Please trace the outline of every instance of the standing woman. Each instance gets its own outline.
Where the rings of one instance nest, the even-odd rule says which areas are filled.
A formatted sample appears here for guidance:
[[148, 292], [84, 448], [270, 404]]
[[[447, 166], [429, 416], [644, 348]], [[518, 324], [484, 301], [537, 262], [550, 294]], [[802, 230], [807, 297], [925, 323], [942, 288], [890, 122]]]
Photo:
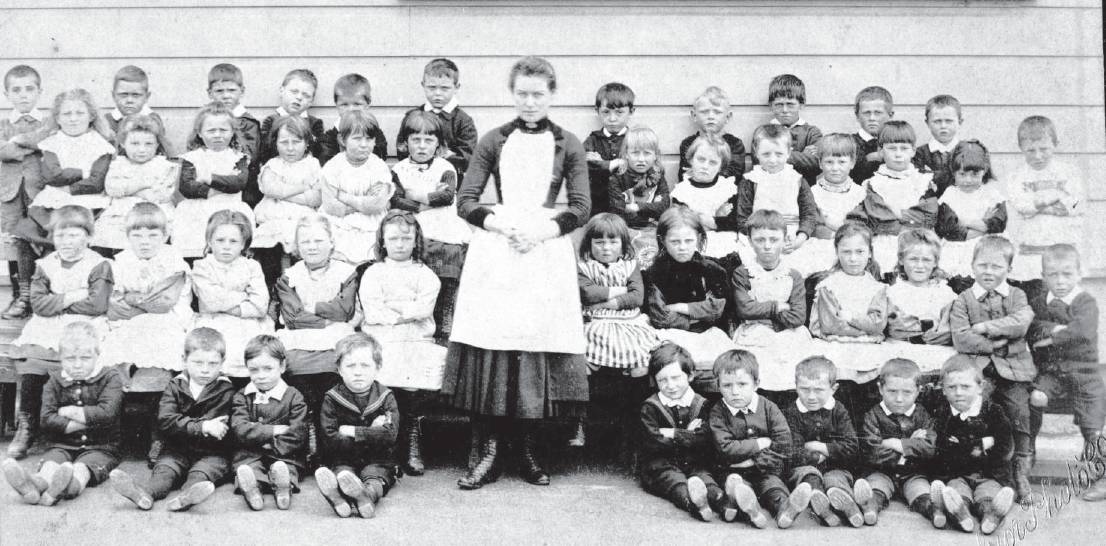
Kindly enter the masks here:
[[[522, 478], [535, 485], [548, 485], [549, 477], [534, 458], [534, 426], [538, 420], [553, 416], [587, 399], [585, 344], [576, 276], [575, 253], [568, 234], [587, 219], [590, 203], [585, 151], [576, 136], [546, 119], [556, 88], [554, 68], [544, 58], [526, 57], [515, 63], [508, 80], [518, 118], [482, 136], [458, 194], [458, 214], [476, 227], [462, 271], [442, 390], [454, 406], [470, 412], [472, 419], [472, 448], [469, 459], [469, 473], [457, 482], [462, 489], [475, 489], [495, 480], [499, 473], [498, 451], [503, 432], [514, 431]], [[499, 204], [487, 207], [478, 202], [490, 177], [494, 176]], [[553, 209], [562, 185], [566, 188], [567, 209]]]

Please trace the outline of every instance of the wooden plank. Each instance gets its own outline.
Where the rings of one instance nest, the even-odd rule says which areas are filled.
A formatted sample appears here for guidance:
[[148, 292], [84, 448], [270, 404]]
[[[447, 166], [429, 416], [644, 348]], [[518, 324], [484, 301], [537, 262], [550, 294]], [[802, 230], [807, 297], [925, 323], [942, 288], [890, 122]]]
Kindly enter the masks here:
[[[497, 6], [562, 6], [585, 7], [594, 5], [594, 0], [476, 0], [472, 1], [452, 0], [370, 0], [355, 2], [348, 0], [300, 0], [284, 3], [265, 3], [253, 0], [162, 0], [157, 7], [189, 8], [218, 6], [257, 7], [284, 6], [289, 7], [397, 6], [445, 6], [454, 7]], [[1076, 7], [1082, 8], [1102, 6], [1098, 0], [1037, 0], [1032, 2], [1012, 0], [789, 0], [787, 6], [804, 7], [818, 6], [825, 7], [931, 7], [938, 6], [961, 7], [1014, 7], [1028, 9]], [[690, 0], [677, 2], [672, 0], [608, 0], [603, 3], [607, 6], [644, 8], [660, 6], [682, 6], [686, 8], [731, 8], [736, 5], [745, 7], [778, 5], [764, 0]], [[25, 0], [10, 0], [8, 9], [123, 8], [150, 7], [146, 5], [139, 6], [132, 0], [56, 0], [49, 2], [33, 2]]]
[[[508, 6], [496, 5], [452, 6], [236, 7], [132, 9], [81, 9], [78, 17], [69, 10], [22, 9], [5, 12], [6, 53], [16, 58], [53, 58], [75, 56], [120, 58], [138, 50], [149, 56], [256, 57], [282, 56], [289, 51], [309, 51], [318, 56], [357, 56], [367, 52], [387, 56], [518, 54], [525, 51], [549, 55], [592, 55], [598, 53], [641, 56], [658, 54], [721, 55], [866, 55], [878, 52], [925, 55], [961, 55], [968, 52], [996, 55], [1101, 56], [1102, 50], [1101, 10], [1093, 8], [1028, 9], [1023, 7], [929, 6], [773, 6], [737, 4], [727, 7], [688, 7], [667, 4], [628, 14], [623, 6]], [[624, 34], [617, 40], [605, 39], [615, 18], [621, 27], [654, 31]], [[777, 24], [782, 18], [788, 21], [787, 39], [781, 41]], [[112, 39], [104, 39], [86, 29], [112, 29]], [[457, 32], [414, 32], [410, 29], [464, 29]], [[234, 40], [215, 40], [210, 37], [234, 35]], [[180, 24], [184, 21], [204, 21], [204, 25]], [[318, 30], [325, 29], [328, 39], [320, 40]], [[285, 29], [275, 41], [273, 29]], [[1066, 39], [1052, 39], [1062, 29]], [[525, 29], [517, 33], [504, 33], [504, 29]], [[863, 31], [855, 30], [863, 22]]]
[[[784, 71], [798, 75], [806, 82], [808, 105], [851, 106], [859, 89], [874, 82], [891, 90], [898, 105], [921, 105], [938, 92], [956, 95], [965, 105], [1103, 105], [1103, 71], [1102, 58], [874, 56], [841, 55], [833, 57], [709, 56], [686, 58], [667, 56], [583, 56], [550, 58], [558, 72], [558, 105], [592, 105], [597, 87], [609, 81], [623, 81], [635, 90], [640, 105], [687, 107], [709, 84], [723, 87], [734, 105], [765, 105], [770, 78]], [[365, 57], [210, 58], [57, 58], [26, 61], [43, 74], [45, 98], [72, 87], [85, 87], [104, 105], [109, 104], [111, 80], [117, 68], [132, 61], [150, 74], [154, 105], [183, 107], [205, 100], [207, 71], [217, 62], [232, 62], [243, 70], [247, 90], [246, 101], [252, 105], [275, 105], [279, 86], [289, 68], [310, 67], [320, 81], [315, 104], [322, 106], [333, 105], [333, 81], [350, 71], [364, 74], [372, 81], [374, 105], [401, 106], [422, 102], [421, 74], [428, 57], [399, 58], [373, 56]], [[454, 57], [462, 71], [460, 100], [467, 106], [506, 106], [511, 103], [505, 80], [515, 57]], [[1027, 85], [992, 85], [996, 82], [1028, 78]], [[1035, 77], [1046, 74], [1066, 74], [1063, 78]], [[27, 60], [9, 57], [11, 65]]]
[[[1106, 149], [1106, 112], [1102, 107], [1046, 107], [1029, 105], [1016, 107], [969, 107], [965, 109], [966, 120], [961, 134], [966, 138], [974, 137], [984, 142], [993, 153], [1017, 153], [1016, 129], [1021, 120], [1032, 114], [1048, 115], [1056, 123], [1061, 139], [1060, 151], [1066, 153], [1105, 153]], [[673, 107], [640, 107], [633, 119], [633, 124], [647, 126], [656, 131], [661, 140], [662, 153], [677, 154], [679, 141], [696, 131], [686, 109]], [[844, 106], [807, 108], [806, 118], [826, 132], [853, 132], [857, 128], [850, 108]], [[599, 126], [593, 109], [588, 106], [555, 107], [552, 118], [582, 139]], [[751, 147], [751, 135], [755, 127], [769, 120], [766, 108], [757, 106], [741, 106], [733, 109], [734, 117], [726, 129], [744, 140], [747, 148]], [[161, 108], [154, 106], [165, 121], [170, 141], [179, 149], [183, 146], [192, 127], [195, 108]], [[503, 107], [465, 108], [473, 117], [481, 134], [510, 120], [514, 109]], [[388, 139], [392, 141], [398, 132], [406, 108], [382, 107], [372, 109]], [[927, 142], [930, 137], [924, 122], [924, 107], [915, 106], [898, 108], [896, 117], [911, 122], [921, 143]], [[338, 122], [335, 108], [316, 108], [311, 111], [330, 127]], [[271, 113], [271, 108], [252, 109], [255, 116], [262, 117]], [[394, 142], [390, 142], [394, 153]]]

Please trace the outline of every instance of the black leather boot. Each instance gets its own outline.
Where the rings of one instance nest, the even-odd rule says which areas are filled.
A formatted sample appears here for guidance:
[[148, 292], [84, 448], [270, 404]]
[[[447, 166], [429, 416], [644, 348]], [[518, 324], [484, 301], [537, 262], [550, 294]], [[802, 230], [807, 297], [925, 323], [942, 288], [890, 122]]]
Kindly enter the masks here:
[[536, 444], [536, 437], [529, 426], [523, 425], [519, 436], [518, 447], [520, 459], [520, 472], [524, 480], [534, 485], [549, 485], [550, 481], [550, 477], [539, 464], [534, 455], [534, 451]]
[[408, 418], [406, 425], [407, 456], [404, 465], [404, 470], [406, 474], [414, 476], [420, 476], [424, 474], [425, 466], [421, 456], [421, 426], [422, 416]]
[[28, 451], [35, 441], [39, 426], [39, 417], [43, 387], [47, 379], [46, 375], [22, 374], [19, 378], [20, 409], [17, 416], [18, 428], [7, 450], [7, 455], [12, 458], [18, 460], [26, 457]]
[[32, 314], [32, 308], [30, 302], [30, 288], [29, 283], [25, 283], [13, 282], [13, 298], [11, 303], [0, 317], [9, 320], [21, 320], [29, 318]]
[[487, 484], [498, 480], [499, 471], [497, 458], [498, 444], [498, 437], [490, 431], [485, 431], [482, 442], [478, 444], [480, 449], [480, 456], [467, 474], [458, 480], [458, 485], [461, 489], [468, 490], [478, 489]]

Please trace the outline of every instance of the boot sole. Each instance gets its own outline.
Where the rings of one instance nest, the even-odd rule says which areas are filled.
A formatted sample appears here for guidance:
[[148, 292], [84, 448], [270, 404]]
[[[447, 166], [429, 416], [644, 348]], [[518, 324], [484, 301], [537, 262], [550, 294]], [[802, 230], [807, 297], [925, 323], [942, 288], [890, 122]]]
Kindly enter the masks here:
[[845, 520], [854, 528], [858, 528], [864, 526], [864, 518], [855, 500], [849, 493], [840, 488], [832, 487], [827, 491], [827, 495], [833, 508], [845, 516]]
[[812, 493], [812, 489], [809, 483], [801, 483], [788, 495], [788, 503], [784, 510], [777, 518], [777, 526], [783, 529], [790, 528], [798, 517], [808, 506]]
[[694, 476], [687, 480], [687, 486], [690, 499], [701, 519], [707, 522], [712, 521], [714, 517], [714, 513], [709, 506], [707, 495], [707, 489], [705, 484], [701, 478]]
[[281, 510], [286, 510], [290, 508], [291, 488], [291, 483], [290, 472], [286, 463], [282, 461], [277, 461], [271, 465], [269, 473], [273, 488], [277, 508]]
[[2, 463], [3, 473], [7, 481], [21, 496], [25, 503], [34, 505], [38, 503], [40, 498], [40, 492], [34, 484], [31, 479], [20, 465], [12, 459], [8, 459]]
[[1003, 487], [992, 500], [992, 508], [993, 512], [986, 514], [980, 524], [981, 531], [987, 535], [991, 534], [1000, 526], [1003, 519], [1009, 512], [1014, 503], [1015, 492], [1010, 487]]
[[957, 492], [953, 488], [945, 487], [942, 491], [942, 497], [946, 512], [954, 519], [962, 531], [969, 533], [973, 532], [975, 527], [975, 521], [971, 516], [965, 499]]
[[40, 504], [48, 506], [54, 505], [60, 498], [62, 494], [66, 491], [73, 476], [73, 467], [71, 463], [64, 463], [59, 465], [48, 483], [46, 491], [40, 495]]
[[933, 506], [933, 511], [931, 521], [932, 525], [938, 529], [944, 529], [947, 525], [947, 518], [943, 498], [944, 483], [938, 480], [934, 480], [930, 486], [930, 500]]
[[358, 477], [347, 471], [343, 471], [337, 475], [337, 480], [339, 488], [344, 495], [353, 499], [360, 517], [366, 519], [374, 518], [375, 512], [375, 506], [364, 485]]
[[238, 483], [238, 487], [249, 507], [255, 511], [261, 511], [264, 507], [263, 499], [258, 486], [257, 479], [251, 467], [243, 465], [236, 468], [236, 476]]
[[833, 512], [830, 501], [824, 492], [817, 490], [812, 492], [809, 504], [815, 515], [825, 524], [830, 527], [835, 527], [840, 526], [841, 522], [839, 517]]
[[172, 511], [184, 511], [207, 500], [215, 492], [215, 487], [213, 483], [209, 481], [203, 481], [194, 484], [175, 498], [170, 509]]
[[338, 517], [347, 518], [352, 514], [352, 509], [340, 492], [338, 482], [336, 477], [331, 470], [321, 467], [314, 472], [317, 485], [321, 493], [331, 506]]
[[725, 491], [727, 495], [733, 503], [749, 518], [750, 522], [757, 528], [762, 529], [767, 527], [768, 518], [756, 498], [755, 494], [749, 486], [748, 487], [738, 475], [732, 475], [727, 478]]
[[115, 469], [110, 472], [109, 477], [112, 487], [116, 492], [136, 505], [139, 509], [146, 510], [150, 510], [153, 506], [153, 499], [139, 487], [128, 473], [119, 469]]
[[853, 495], [856, 502], [862, 511], [865, 525], [875, 525], [878, 521], [878, 514], [874, 506], [874, 494], [870, 484], [866, 479], [861, 478], [854, 481], [853, 491]]

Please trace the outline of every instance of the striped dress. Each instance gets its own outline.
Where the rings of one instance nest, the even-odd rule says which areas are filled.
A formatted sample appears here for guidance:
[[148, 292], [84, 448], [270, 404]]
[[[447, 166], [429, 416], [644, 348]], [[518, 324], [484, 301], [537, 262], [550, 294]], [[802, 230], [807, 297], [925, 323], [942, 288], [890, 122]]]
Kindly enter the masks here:
[[[635, 259], [621, 259], [607, 265], [591, 259], [578, 263], [578, 274], [581, 284], [581, 291], [584, 302], [583, 315], [586, 321], [584, 328], [587, 342], [586, 357], [589, 365], [616, 368], [630, 368], [648, 366], [650, 352], [659, 342], [658, 336], [641, 310], [643, 298], [643, 283], [639, 266]], [[619, 309], [595, 309], [589, 305], [601, 302], [591, 301], [587, 293], [599, 288], [625, 287], [629, 289], [628, 293], [618, 298]]]

